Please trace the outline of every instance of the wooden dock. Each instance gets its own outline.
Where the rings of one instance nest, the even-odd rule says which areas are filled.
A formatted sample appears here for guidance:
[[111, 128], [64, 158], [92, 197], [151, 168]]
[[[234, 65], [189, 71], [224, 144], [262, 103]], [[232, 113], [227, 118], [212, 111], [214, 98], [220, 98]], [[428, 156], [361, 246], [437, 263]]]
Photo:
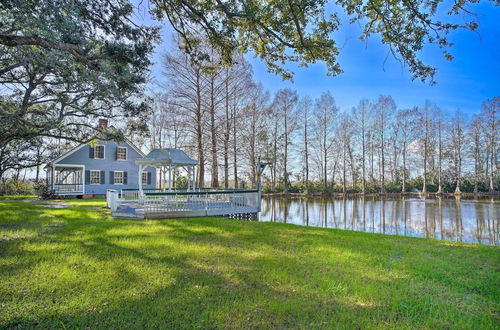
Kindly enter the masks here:
[[221, 216], [242, 219], [256, 219], [260, 206], [260, 195], [258, 190], [238, 189], [223, 190], [215, 189], [205, 189], [194, 191], [177, 191], [167, 192], [151, 191], [145, 192], [141, 195], [137, 190], [129, 190], [118, 193], [117, 191], [109, 191], [107, 195], [107, 202], [112, 212], [112, 216], [117, 218], [140, 219], [179, 218], [215, 216]]

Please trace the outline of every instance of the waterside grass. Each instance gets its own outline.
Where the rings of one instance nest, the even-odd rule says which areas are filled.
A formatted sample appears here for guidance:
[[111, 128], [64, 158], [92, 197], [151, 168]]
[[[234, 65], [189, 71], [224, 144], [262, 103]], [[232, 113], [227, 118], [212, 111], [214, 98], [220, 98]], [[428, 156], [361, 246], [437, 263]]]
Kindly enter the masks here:
[[69, 201], [73, 208], [49, 208], [39, 204], [17, 201], [0, 201], [0, 327], [87, 328], [149, 328], [158, 327], [181, 328], [312, 328], [498, 328], [500, 324], [500, 249], [496, 247], [280, 224], [208, 218], [145, 221], [112, 219], [106, 209], [74, 208], [74, 206], [103, 206], [104, 200], [84, 201]]

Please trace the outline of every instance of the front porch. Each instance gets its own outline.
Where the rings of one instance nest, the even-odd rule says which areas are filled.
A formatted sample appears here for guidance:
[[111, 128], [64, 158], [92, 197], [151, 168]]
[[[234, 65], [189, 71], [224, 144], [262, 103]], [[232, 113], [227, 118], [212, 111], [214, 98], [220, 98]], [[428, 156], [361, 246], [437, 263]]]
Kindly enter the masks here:
[[48, 168], [47, 175], [47, 184], [51, 187], [53, 194], [58, 195], [82, 195], [85, 193], [84, 188], [84, 165], [65, 165], [59, 164], [52, 167]]

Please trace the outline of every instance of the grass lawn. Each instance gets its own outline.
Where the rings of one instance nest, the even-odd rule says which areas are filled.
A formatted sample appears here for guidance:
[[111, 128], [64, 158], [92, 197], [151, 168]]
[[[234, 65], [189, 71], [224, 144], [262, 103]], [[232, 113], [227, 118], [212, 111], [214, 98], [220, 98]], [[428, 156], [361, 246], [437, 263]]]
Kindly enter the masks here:
[[12, 200], [29, 199], [35, 199], [39, 197], [36, 195], [0, 195], [0, 200]]
[[[500, 327], [500, 248], [494, 247], [327, 229], [301, 227], [292, 225], [207, 218], [145, 221], [112, 219], [105, 209], [56, 209], [19, 201], [0, 201], [0, 327], [26, 327], [61, 328], [65, 327], [124, 328], [164, 327], [187, 328], [264, 328], [274, 327], [375, 328], [469, 328], [483, 329]], [[71, 202], [104, 205], [103, 200]]]

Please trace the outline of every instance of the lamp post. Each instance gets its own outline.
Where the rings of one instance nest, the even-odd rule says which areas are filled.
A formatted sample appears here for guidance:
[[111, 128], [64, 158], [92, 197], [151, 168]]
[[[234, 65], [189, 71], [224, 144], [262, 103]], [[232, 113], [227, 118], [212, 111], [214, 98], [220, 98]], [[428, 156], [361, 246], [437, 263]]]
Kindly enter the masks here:
[[261, 176], [267, 165], [268, 165], [272, 164], [268, 162], [261, 162], [260, 158], [259, 156], [256, 166], [257, 181], [258, 197], [258, 210], [260, 213], [261, 207], [262, 190], [261, 183]]

